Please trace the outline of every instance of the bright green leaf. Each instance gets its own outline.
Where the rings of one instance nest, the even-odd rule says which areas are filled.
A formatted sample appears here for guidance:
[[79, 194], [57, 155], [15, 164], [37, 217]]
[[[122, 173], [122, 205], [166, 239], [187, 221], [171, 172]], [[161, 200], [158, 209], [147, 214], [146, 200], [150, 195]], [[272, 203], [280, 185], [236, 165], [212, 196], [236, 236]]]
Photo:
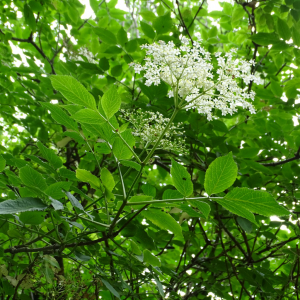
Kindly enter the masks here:
[[101, 116], [99, 112], [91, 109], [86, 108], [88, 109], [83, 109], [75, 113], [72, 117], [73, 118], [77, 121], [81, 123], [94, 124], [101, 124], [106, 122], [105, 118]]
[[56, 76], [51, 76], [51, 80], [53, 87], [57, 90], [62, 93], [65, 98], [72, 103], [82, 105], [95, 110], [96, 108], [96, 103], [94, 98], [92, 94], [90, 94], [82, 84], [78, 82], [75, 78], [71, 76], [61, 75], [54, 75]]
[[120, 108], [121, 103], [121, 99], [117, 91], [117, 87], [113, 86], [106, 92], [105, 92], [101, 99], [101, 103], [107, 119], [110, 119]]
[[210, 195], [222, 192], [226, 189], [230, 187], [235, 182], [237, 175], [237, 170], [238, 172], [237, 166], [232, 157], [232, 153], [229, 153], [228, 155], [218, 158], [212, 162], [206, 172], [204, 186], [206, 191], [208, 195]]
[[172, 175], [173, 183], [174, 185], [179, 192], [185, 197], [187, 197], [193, 193], [193, 186], [190, 175], [185, 168], [174, 160], [172, 160], [171, 177]]
[[101, 175], [101, 180], [104, 186], [110, 191], [112, 191], [115, 185], [115, 183], [114, 179], [112, 175], [108, 169], [104, 167], [105, 168], [102, 168], [100, 173]]
[[167, 213], [163, 212], [159, 210], [146, 210], [148, 211], [143, 211], [143, 216], [154, 224], [162, 229], [171, 231], [173, 233], [178, 237], [182, 237], [182, 231], [181, 227], [175, 220], [172, 216]]
[[49, 103], [45, 103], [41, 102], [40, 104], [44, 107], [51, 112], [51, 115], [54, 120], [58, 123], [63, 125], [69, 129], [74, 129], [72, 130], [78, 131], [78, 127], [77, 123], [73, 120], [57, 105], [56, 105]]
[[76, 177], [80, 180], [84, 182], [88, 182], [89, 183], [95, 188], [100, 188], [101, 185], [100, 180], [100, 179], [96, 177], [96, 176], [92, 174], [88, 171], [83, 169], [77, 169], [76, 172]]

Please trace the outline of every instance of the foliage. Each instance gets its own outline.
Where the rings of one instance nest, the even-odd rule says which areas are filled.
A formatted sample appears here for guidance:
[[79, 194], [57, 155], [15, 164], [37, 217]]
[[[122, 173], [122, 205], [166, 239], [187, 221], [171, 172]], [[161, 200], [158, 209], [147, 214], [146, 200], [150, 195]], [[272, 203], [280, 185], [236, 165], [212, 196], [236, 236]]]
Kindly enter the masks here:
[[[208, 2], [169, 0], [127, 1], [127, 11], [116, 8], [117, 0], [89, 0], [96, 18], [80, 19], [85, 7], [78, 1], [45, 0], [17, 1], [3, 0], [0, 13], [0, 114], [1, 118], [0, 193], [0, 299], [212, 299], [299, 299], [300, 282], [298, 205], [300, 197], [299, 185], [300, 131], [298, 123], [300, 72], [300, 4], [299, 0], [281, 0], [220, 2], [221, 11], [208, 11]], [[187, 68], [177, 56], [173, 63], [161, 60], [152, 53], [145, 65], [148, 50], [160, 49], [162, 55], [181, 49], [181, 55], [204, 55]], [[226, 86], [213, 81], [218, 76], [226, 76]], [[175, 64], [176, 68], [174, 79], [168, 72]], [[220, 70], [224, 58], [231, 63]], [[190, 87], [197, 89], [189, 94], [185, 91]], [[15, 51], [17, 46], [26, 57]], [[204, 83], [199, 76], [207, 76]]]

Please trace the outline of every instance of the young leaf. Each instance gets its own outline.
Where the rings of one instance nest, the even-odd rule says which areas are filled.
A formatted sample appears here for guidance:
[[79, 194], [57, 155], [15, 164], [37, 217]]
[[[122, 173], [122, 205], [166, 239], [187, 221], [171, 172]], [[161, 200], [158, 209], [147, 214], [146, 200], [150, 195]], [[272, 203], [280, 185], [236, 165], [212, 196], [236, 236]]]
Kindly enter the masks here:
[[41, 211], [46, 209], [47, 207], [40, 199], [34, 198], [18, 198], [20, 199], [12, 200], [6, 200], [2, 202], [0, 202], [0, 214], [11, 214], [29, 211]]
[[77, 104], [85, 106], [94, 110], [96, 110], [96, 103], [94, 98], [93, 95], [88, 92], [85, 87], [74, 78], [70, 76], [62, 75], [54, 75], [56, 76], [51, 76], [51, 81], [54, 88], [63, 94], [64, 97], [69, 101], [75, 104]]
[[101, 180], [104, 186], [110, 191], [112, 191], [115, 185], [115, 182], [113, 177], [109, 170], [106, 168], [102, 168], [101, 171]]
[[78, 131], [78, 127], [77, 123], [73, 120], [57, 105], [56, 105], [49, 103], [40, 102], [41, 106], [42, 106], [51, 112], [51, 115], [54, 120], [58, 123], [63, 125], [69, 129], [74, 129], [72, 130]]
[[97, 189], [98, 188], [100, 188], [101, 184], [99, 178], [92, 174], [88, 171], [83, 169], [77, 169], [76, 172], [76, 177], [80, 180], [84, 182], [87, 182], [91, 184], [91, 186]]
[[237, 170], [238, 172], [237, 166], [232, 157], [232, 153], [229, 153], [228, 155], [218, 158], [212, 162], [206, 172], [204, 186], [206, 191], [208, 195], [214, 194], [222, 192], [233, 184], [236, 179], [237, 175]]
[[285, 215], [289, 215], [290, 213], [288, 210], [278, 204], [271, 194], [265, 191], [252, 190], [247, 188], [235, 188], [227, 194], [222, 200], [217, 201], [223, 205], [223, 203], [230, 203], [237, 207], [241, 207], [253, 212], [266, 216], [270, 216], [275, 215], [280, 216]]
[[62, 162], [60, 158], [54, 151], [55, 150], [49, 149], [46, 147], [40, 142], [38, 142], [37, 145], [41, 152], [43, 157], [56, 169], [60, 168], [62, 166]]
[[146, 248], [143, 252], [144, 260], [144, 262], [148, 263], [154, 267], [160, 267], [161, 265], [161, 264], [160, 260], [156, 257], [147, 249]]
[[107, 118], [108, 119], [110, 119], [120, 108], [121, 103], [121, 99], [119, 95], [118, 96], [117, 88], [114, 86], [113, 86], [106, 92], [105, 92], [101, 99], [101, 104]]
[[181, 227], [175, 220], [172, 216], [166, 213], [159, 210], [148, 210], [143, 212], [144, 217], [152, 222], [152, 223], [165, 230], [169, 230], [175, 234], [177, 236], [182, 237], [182, 231]]
[[81, 123], [96, 124], [106, 123], [105, 122], [107, 121], [98, 113], [100, 112], [90, 109], [82, 109], [74, 114], [73, 116], [72, 114], [72, 118]]
[[172, 158], [172, 162], [171, 175], [172, 175], [173, 183], [177, 190], [185, 197], [186, 197], [190, 196], [193, 192], [193, 186], [190, 175], [185, 168], [174, 160]]
[[28, 166], [26, 166], [20, 169], [19, 176], [23, 183], [28, 186], [31, 187], [37, 188], [43, 191], [47, 188], [47, 185], [45, 180], [41, 174], [30, 167]]

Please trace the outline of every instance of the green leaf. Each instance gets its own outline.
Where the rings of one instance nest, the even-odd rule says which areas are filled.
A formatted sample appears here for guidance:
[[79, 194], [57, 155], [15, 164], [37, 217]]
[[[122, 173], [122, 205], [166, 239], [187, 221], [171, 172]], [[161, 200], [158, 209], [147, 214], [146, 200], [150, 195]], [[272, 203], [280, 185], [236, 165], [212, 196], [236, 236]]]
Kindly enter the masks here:
[[153, 276], [156, 282], [157, 288], [160, 294], [163, 298], [165, 297], [164, 292], [163, 286], [162, 285], [160, 281], [157, 276], [156, 277], [153, 273]]
[[43, 258], [44, 260], [53, 266], [59, 269], [60, 267], [56, 259], [53, 257], [49, 255], [44, 255]]
[[118, 32], [117, 34], [118, 42], [118, 43], [123, 46], [126, 45], [124, 44], [128, 42], [127, 32], [125, 31], [123, 27], [121, 27]]
[[143, 193], [148, 196], [152, 196], [150, 197], [155, 198], [156, 194], [156, 188], [153, 186], [149, 184], [144, 184], [146, 185], [142, 185], [141, 190], [142, 188]]
[[51, 268], [47, 262], [44, 267], [40, 270], [44, 273], [46, 280], [49, 284], [53, 284], [54, 274], [53, 270]]
[[80, 180], [84, 182], [86, 182], [90, 183], [92, 187], [96, 188], [100, 188], [101, 184], [99, 178], [92, 174], [88, 171], [83, 169], [77, 169], [76, 172], [76, 177]]
[[56, 169], [60, 168], [62, 166], [62, 162], [60, 158], [54, 151], [55, 150], [49, 149], [42, 144], [41, 142], [37, 142], [37, 145], [42, 154], [43, 157]]
[[300, 30], [298, 29], [299, 28], [293, 27], [291, 33], [292, 33], [292, 37], [293, 41], [296, 46], [300, 47]]
[[134, 40], [131, 40], [125, 44], [125, 48], [128, 53], [131, 53], [136, 51], [138, 44], [138, 43], [137, 39], [132, 39]]
[[185, 197], [187, 197], [193, 193], [193, 186], [190, 175], [185, 168], [174, 160], [172, 158], [172, 163], [171, 174], [173, 182], [174, 185], [179, 192]]
[[124, 166], [130, 167], [133, 168], [138, 171], [140, 170], [141, 166], [137, 163], [133, 161], [125, 160], [121, 160], [120, 163]]
[[198, 200], [192, 200], [188, 201], [192, 206], [197, 208], [205, 217], [206, 218], [208, 218], [208, 216], [210, 212], [211, 208], [210, 205], [204, 202], [202, 202]]
[[82, 205], [70, 192], [66, 192], [66, 194], [71, 203], [73, 207], [76, 207], [82, 211], [84, 211], [84, 209]]
[[121, 103], [121, 99], [117, 91], [117, 87], [113, 86], [106, 92], [105, 92], [101, 99], [101, 104], [107, 118], [108, 119], [110, 119], [120, 108]]
[[256, 224], [256, 221], [254, 215], [250, 211], [235, 203], [234, 202], [217, 199], [213, 199], [220, 204], [226, 209], [237, 215], [242, 217], [246, 219], [255, 224]]
[[100, 174], [101, 172], [101, 180], [104, 186], [110, 191], [112, 191], [115, 185], [115, 182], [113, 177], [109, 170], [106, 168], [102, 168]]
[[239, 150], [239, 156], [243, 158], [252, 158], [257, 156], [260, 149], [260, 148], [245, 147], [245, 148]]
[[101, 116], [99, 112], [91, 109], [86, 108], [88, 109], [83, 109], [75, 113], [72, 117], [73, 118], [77, 121], [81, 123], [94, 124], [101, 124], [106, 122], [105, 118]]
[[241, 207], [253, 212], [266, 216], [270, 216], [275, 215], [277, 216], [288, 215], [290, 214], [288, 210], [278, 204], [271, 194], [265, 191], [252, 190], [247, 188], [235, 188], [227, 194], [222, 200], [217, 201], [223, 205], [224, 202], [229, 203], [229, 202], [237, 207]]
[[1, 215], [19, 213], [29, 211], [41, 211], [46, 209], [47, 207], [40, 199], [34, 198], [18, 198], [20, 199], [12, 200], [6, 200], [2, 202], [0, 202], [0, 213]]
[[238, 223], [245, 232], [249, 234], [252, 231], [253, 227], [252, 223], [248, 221], [248, 220], [241, 217], [237, 217], [237, 221]]
[[267, 45], [273, 44], [280, 41], [276, 33], [267, 33], [259, 32], [259, 33], [252, 35], [251, 38], [256, 44], [264, 46], [269, 46]]
[[[129, 159], [132, 157], [132, 153], [129, 149], [121, 139], [122, 138], [117, 137], [114, 142], [113, 145], [113, 151], [116, 157], [121, 160]], [[120, 134], [123, 138], [131, 148], [131, 150], [135, 143], [135, 140], [132, 134], [130, 129], [127, 130]]]
[[138, 195], [139, 196], [134, 196], [129, 199], [128, 202], [137, 202], [150, 201], [152, 200], [152, 196]]
[[61, 182], [57, 182], [50, 185], [49, 185], [45, 191], [46, 194], [55, 199], [60, 199], [64, 197], [65, 197], [65, 192], [64, 194], [63, 190], [67, 191], [69, 190], [72, 183], [73, 182], [62, 181]]
[[96, 34], [104, 43], [112, 45], [116, 45], [117, 44], [117, 40], [116, 37], [113, 32], [110, 31], [106, 29], [102, 28], [94, 28], [94, 30]]
[[105, 57], [104, 57], [100, 59], [99, 62], [99, 67], [104, 71], [110, 70], [109, 69], [110, 67], [108, 59]]
[[170, 13], [167, 13], [166, 15], [158, 17], [153, 21], [153, 26], [158, 34], [163, 34], [168, 32], [172, 29], [173, 23], [171, 16], [170, 18]]
[[111, 75], [115, 77], [117, 77], [121, 75], [123, 70], [122, 67], [122, 65], [118, 65], [114, 66], [111, 70]]
[[72, 76], [60, 75], [50, 76], [51, 82], [52, 84], [55, 89], [62, 93], [63, 96], [69, 101], [75, 104], [77, 104], [85, 106], [94, 110], [96, 109], [96, 103], [94, 98], [93, 95], [88, 92], [85, 87], [74, 78]]
[[147, 249], [146, 248], [143, 252], [144, 262], [148, 263], [154, 267], [160, 267], [161, 265], [161, 264], [160, 260], [156, 257]]
[[47, 188], [47, 185], [45, 180], [41, 174], [33, 169], [29, 166], [24, 166], [26, 167], [21, 168], [19, 174], [19, 176], [23, 183], [28, 186], [31, 187], [37, 188], [43, 191]]
[[20, 221], [24, 223], [25, 224], [37, 225], [41, 224], [44, 220], [45, 218], [46, 212], [45, 212], [28, 211], [24, 212], [23, 212], [19, 215]]
[[212, 162], [206, 172], [205, 176], [205, 180], [204, 184], [205, 190], [209, 196], [213, 194], [219, 193], [230, 187], [235, 182], [237, 175], [237, 170], [238, 172], [237, 166], [232, 157], [232, 153], [229, 153], [228, 155], [218, 158]]
[[130, 244], [132, 252], [137, 255], [141, 255], [142, 253], [138, 246], [134, 241], [130, 240]]
[[2, 157], [4, 156], [0, 155], [0, 171], [1, 173], [4, 169], [6, 165], [6, 160]]
[[271, 81], [270, 87], [272, 92], [273, 92], [274, 95], [280, 98], [282, 96], [283, 90], [279, 82], [273, 81]]
[[143, 211], [143, 216], [154, 224], [162, 229], [171, 231], [173, 233], [178, 237], [182, 237], [182, 231], [181, 227], [170, 214], [168, 214], [159, 210], [146, 210], [148, 211]]
[[284, 39], [285, 40], [289, 40], [291, 37], [291, 31], [289, 27], [285, 21], [280, 18], [278, 18], [277, 23], [277, 31], [280, 37]]
[[74, 129], [72, 130], [78, 131], [78, 127], [77, 123], [73, 120], [57, 105], [52, 104], [50, 103], [46, 103], [40, 102], [41, 106], [45, 108], [51, 112], [51, 115], [54, 120], [58, 123], [63, 125], [69, 129]]
[[25, 21], [30, 27], [33, 32], [36, 30], [36, 21], [32, 11], [30, 7], [26, 2], [24, 5], [24, 15]]
[[102, 278], [101, 279], [102, 282], [106, 287], [113, 295], [119, 299], [121, 299], [119, 294], [110, 283]]
[[141, 20], [140, 25], [142, 30], [145, 35], [150, 38], [153, 39], [155, 38], [155, 33], [152, 27], [146, 23], [142, 21]]

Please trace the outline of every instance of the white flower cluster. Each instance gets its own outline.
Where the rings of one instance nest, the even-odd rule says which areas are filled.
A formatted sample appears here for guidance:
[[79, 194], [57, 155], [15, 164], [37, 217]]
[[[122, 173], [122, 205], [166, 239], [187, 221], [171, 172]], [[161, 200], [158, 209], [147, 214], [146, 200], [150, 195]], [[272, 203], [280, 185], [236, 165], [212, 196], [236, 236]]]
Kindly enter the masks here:
[[[143, 143], [145, 148], [155, 143], [167, 125], [170, 119], [168, 118], [164, 118], [163, 115], [158, 112], [150, 112], [148, 111], [144, 112], [140, 109], [135, 111], [121, 110], [122, 118], [129, 122], [133, 125], [133, 135], [140, 138], [141, 143]], [[177, 124], [172, 124], [162, 138], [159, 143], [157, 149], [163, 149], [169, 151], [173, 151], [182, 153], [186, 153], [188, 151], [185, 147], [185, 139], [179, 135], [184, 135], [184, 131], [181, 131], [182, 122]]]
[[174, 97], [175, 104], [182, 108], [189, 109], [193, 108], [197, 109], [199, 113], [205, 113], [210, 121], [212, 118], [211, 113], [214, 108], [222, 110], [222, 115], [232, 114], [237, 110], [237, 106], [241, 106], [246, 109], [249, 109], [251, 113], [256, 113], [252, 104], [246, 101], [248, 99], [254, 100], [255, 94], [254, 92], [247, 93], [247, 88], [243, 89], [239, 87], [237, 79], [242, 79], [246, 85], [253, 80], [257, 85], [262, 83], [260, 78], [251, 74], [251, 66], [255, 63], [252, 61], [247, 61], [235, 58], [235, 54], [232, 50], [223, 57], [220, 52], [215, 55], [218, 63], [218, 69], [214, 71], [211, 61], [211, 55], [202, 48], [198, 42], [194, 43], [193, 47], [188, 46], [189, 41], [183, 37], [181, 46], [177, 49], [173, 42], [166, 43], [161, 41], [157, 44], [145, 45], [141, 46], [147, 50], [147, 56], [143, 65], [131, 63], [136, 73], [143, 71], [147, 86], [160, 84], [162, 80], [172, 87], [169, 93], [169, 97]]

